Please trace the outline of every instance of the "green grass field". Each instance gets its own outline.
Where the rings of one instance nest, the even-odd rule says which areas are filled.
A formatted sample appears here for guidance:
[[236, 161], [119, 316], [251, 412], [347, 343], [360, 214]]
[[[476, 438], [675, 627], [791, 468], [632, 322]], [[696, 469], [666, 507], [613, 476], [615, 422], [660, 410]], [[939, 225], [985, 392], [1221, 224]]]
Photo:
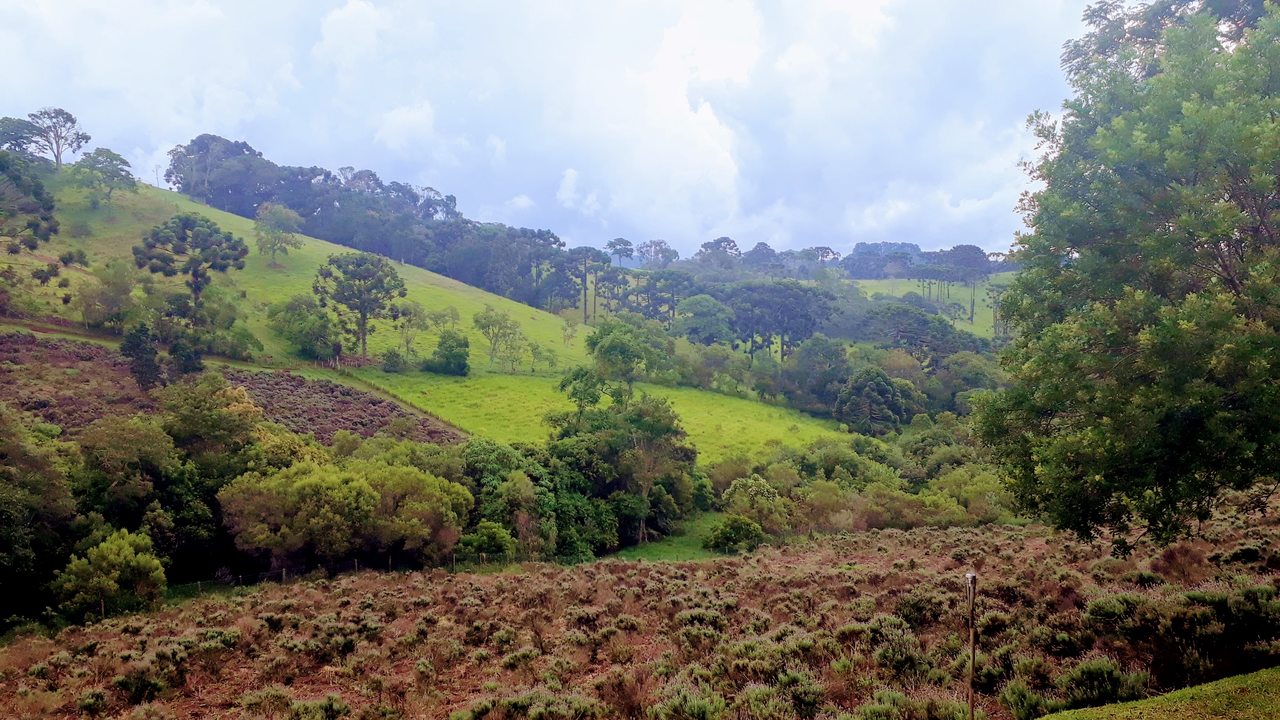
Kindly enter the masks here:
[[715, 525], [724, 517], [723, 513], [708, 512], [697, 515], [682, 523], [678, 533], [661, 540], [627, 548], [609, 557], [627, 560], [643, 560], [655, 562], [675, 562], [710, 559], [724, 556], [706, 549], [701, 545]]
[[[1015, 273], [998, 273], [977, 286], [976, 295], [975, 318], [973, 324], [966, 319], [954, 321], [955, 327], [989, 339], [993, 334], [993, 320], [991, 307], [987, 304], [986, 291], [991, 284], [1007, 284]], [[899, 298], [909, 292], [921, 293], [919, 281], [906, 279], [855, 280], [855, 282], [870, 296], [879, 293]], [[956, 284], [951, 287], [949, 300], [960, 304], [967, 308], [969, 304], [971, 289], [960, 284]], [[935, 286], [934, 293], [939, 291]]]
[[1280, 717], [1280, 667], [1176, 691], [1163, 696], [1140, 701], [1065, 712], [1047, 716], [1044, 720], [1272, 720]]
[[[421, 373], [389, 374], [373, 367], [354, 371], [355, 377], [382, 388], [409, 403], [437, 415], [465, 431], [504, 442], [535, 442], [545, 440], [549, 431], [543, 420], [547, 413], [572, 409], [572, 405], [558, 389], [558, 377], [478, 373], [466, 378], [448, 377]], [[839, 437], [835, 424], [784, 408], [695, 389], [639, 384], [637, 390], [670, 399], [703, 462], [712, 462], [737, 453], [755, 457], [778, 445], [802, 446], [824, 437]]]
[[[353, 378], [366, 389], [378, 389], [472, 433], [507, 442], [544, 440], [549, 432], [542, 418], [550, 411], [569, 408], [569, 402], [556, 388], [562, 370], [586, 361], [585, 327], [571, 343], [563, 342], [561, 318], [416, 267], [400, 264], [397, 269], [407, 284], [408, 297], [432, 308], [454, 305], [462, 317], [460, 327], [470, 335], [473, 375], [462, 379], [415, 372], [392, 375], [373, 367], [354, 371]], [[19, 264], [24, 274], [67, 249], [83, 249], [95, 265], [112, 258], [130, 258], [130, 249], [148, 230], [178, 212], [199, 212], [244, 239], [251, 247], [245, 270], [217, 276], [213, 283], [238, 297], [243, 291], [241, 306], [247, 326], [264, 345], [259, 364], [293, 369], [309, 376], [351, 383], [353, 379], [291, 358], [288, 347], [269, 329], [265, 312], [269, 305], [295, 294], [309, 293], [316, 270], [330, 255], [351, 249], [304, 237], [304, 246], [279, 259], [282, 268], [269, 268], [267, 258], [257, 253], [250, 220], [198, 204], [179, 194], [143, 185], [137, 194], [117, 194], [113, 207], [92, 210], [78, 191], [59, 187], [54, 181], [62, 232], [39, 251], [42, 256], [0, 256], [0, 264]], [[840, 433], [834, 424], [787, 409], [701, 390], [641, 385], [640, 390], [670, 398], [704, 463], [737, 453], [756, 456], [779, 444], [797, 446]], [[471, 326], [471, 317], [490, 303], [518, 320], [528, 338], [555, 352], [559, 370], [511, 375], [488, 370], [487, 342]], [[45, 311], [78, 320], [73, 310], [58, 299], [67, 289], [39, 288]], [[396, 336], [385, 322], [370, 338], [371, 354], [394, 345]], [[62, 273], [72, 281], [71, 293], [90, 278], [83, 270], [69, 269]], [[425, 333], [416, 344], [424, 356], [434, 348], [435, 338]]]

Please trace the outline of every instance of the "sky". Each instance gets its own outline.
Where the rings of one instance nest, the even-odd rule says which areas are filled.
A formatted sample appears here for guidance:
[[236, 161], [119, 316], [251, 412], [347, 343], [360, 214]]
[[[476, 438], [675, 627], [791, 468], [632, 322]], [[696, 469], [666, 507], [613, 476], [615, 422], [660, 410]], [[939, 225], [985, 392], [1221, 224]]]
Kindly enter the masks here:
[[203, 2], [0, 0], [0, 47], [7, 48], [0, 115], [19, 116], [48, 105], [76, 113], [95, 146], [117, 150], [150, 183], [163, 174], [167, 150], [205, 132], [248, 142], [277, 164], [369, 168], [383, 177], [452, 193], [468, 218], [553, 230], [571, 246], [625, 237], [637, 243], [661, 237], [687, 257], [703, 242], [727, 234], [745, 249], [763, 240], [779, 250], [824, 245], [845, 253], [857, 242], [914, 242], [929, 250], [970, 242], [993, 251], [1006, 250], [1023, 223], [1015, 205], [1030, 183], [1018, 163], [1036, 157], [1025, 119], [1034, 110], [1056, 111], [1069, 92], [1058, 62], [1063, 42], [1082, 33], [1083, 0], [994, 0], [977, 4], [952, 0], [684, 0], [452, 0], [263, 0]]

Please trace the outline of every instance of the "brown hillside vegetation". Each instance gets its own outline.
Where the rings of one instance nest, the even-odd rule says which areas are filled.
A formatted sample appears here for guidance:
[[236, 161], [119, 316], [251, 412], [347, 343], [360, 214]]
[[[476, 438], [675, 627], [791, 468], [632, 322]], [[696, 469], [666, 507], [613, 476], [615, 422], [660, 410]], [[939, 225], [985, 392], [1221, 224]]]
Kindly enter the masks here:
[[980, 573], [978, 686], [981, 706], [989, 718], [1010, 718], [1012, 704], [1095, 704], [1273, 664], [1279, 659], [1280, 605], [1276, 600], [1280, 524], [1273, 520], [1251, 526], [1233, 522], [1212, 527], [1208, 542], [1189, 542], [1160, 551], [1145, 548], [1125, 561], [1039, 528], [929, 529], [872, 531], [702, 563], [599, 562], [570, 568], [534, 564], [514, 574], [364, 573], [197, 599], [159, 612], [66, 629], [53, 639], [23, 638], [0, 650], [0, 717], [418, 718], [786, 718], [953, 718], [961, 705], [966, 667], [963, 574], [972, 567]]
[[[125, 415], [156, 412], [157, 405], [148, 394], [140, 390], [128, 371], [128, 361], [116, 351], [104, 346], [71, 340], [41, 338], [25, 333], [0, 333], [0, 401], [58, 426], [70, 434], [107, 415]], [[223, 372], [231, 383], [245, 387], [256, 404], [262, 408], [266, 419], [301, 434], [314, 433], [319, 441], [329, 443], [337, 430], [347, 430], [368, 438], [397, 420], [404, 424], [404, 436], [420, 442], [445, 443], [460, 441], [464, 437], [458, 430], [432, 417], [406, 409], [392, 401], [358, 389], [325, 380], [311, 380], [284, 371], [260, 372], [227, 368]]]

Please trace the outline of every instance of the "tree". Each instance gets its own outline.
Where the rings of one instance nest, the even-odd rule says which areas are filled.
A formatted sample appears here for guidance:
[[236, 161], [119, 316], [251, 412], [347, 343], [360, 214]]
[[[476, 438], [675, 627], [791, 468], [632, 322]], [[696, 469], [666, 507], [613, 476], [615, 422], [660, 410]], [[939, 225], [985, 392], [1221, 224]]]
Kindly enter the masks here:
[[0, 402], [0, 583], [6, 588], [23, 590], [7, 593], [3, 601], [4, 611], [0, 615], [0, 627], [11, 623], [10, 615], [33, 617], [46, 606], [48, 598], [44, 591], [67, 556], [74, 533], [72, 524], [76, 517], [76, 505], [67, 478], [66, 450], [45, 434], [34, 432], [19, 413]]
[[204, 368], [201, 351], [186, 338], [180, 336], [171, 343], [169, 349], [169, 377], [173, 380], [185, 375], [203, 372]]
[[58, 232], [58, 223], [54, 216], [54, 197], [46, 191], [42, 182], [9, 152], [0, 151], [0, 236], [11, 238], [14, 244], [9, 247], [14, 252], [19, 252], [24, 247], [29, 250], [35, 250], [40, 244]]
[[213, 221], [195, 213], [182, 213], [153, 228], [143, 239], [143, 243], [132, 248], [136, 267], [169, 277], [182, 273], [187, 276], [186, 283], [191, 293], [193, 309], [197, 310], [193, 320], [197, 325], [203, 322], [200, 313], [203, 293], [212, 281], [211, 272], [224, 273], [231, 269], [243, 269], [248, 250], [244, 242], [230, 233], [222, 231]]
[[75, 475], [75, 489], [81, 512], [99, 512], [111, 526], [138, 528], [148, 505], [157, 498], [157, 492], [180, 467], [180, 459], [172, 441], [155, 418], [107, 416], [91, 423], [77, 438], [82, 460], [80, 469]]
[[596, 370], [602, 378], [623, 382], [626, 391], [617, 394], [616, 400], [624, 402], [631, 396], [634, 383], [645, 373], [656, 373], [668, 367], [674, 352], [671, 341], [659, 325], [632, 314], [623, 314], [605, 319], [587, 339], [586, 344], [595, 361]]
[[148, 390], [160, 384], [163, 380], [163, 373], [159, 363], [156, 341], [145, 323], [140, 323], [131, 329], [125, 336], [121, 346], [121, 352], [129, 361], [130, 372], [142, 390]]
[[33, 146], [49, 155], [54, 161], [56, 169], [61, 170], [64, 154], [77, 152], [92, 138], [88, 134], [82, 131], [75, 116], [63, 109], [48, 107], [28, 115], [29, 120], [35, 127], [37, 131], [33, 141]]
[[709, 345], [730, 340], [733, 336], [733, 325], [734, 315], [732, 309], [709, 295], [701, 294], [682, 299], [676, 306], [677, 319], [673, 327], [673, 332], [687, 337], [690, 341], [704, 345]]
[[1014, 387], [982, 406], [978, 430], [1011, 477], [1011, 488], [1022, 507], [1086, 538], [1106, 531], [1123, 551], [1139, 531], [1166, 542], [1215, 512], [1230, 491], [1252, 491], [1255, 499], [1274, 493], [1280, 464], [1280, 367], [1270, 360], [1280, 343], [1280, 278], [1274, 169], [1280, 162], [1280, 127], [1275, 120], [1280, 10], [1270, 4], [1254, 29], [1236, 28], [1207, 12], [1195, 15], [1179, 2], [1165, 33], [1115, 36], [1114, 30], [1139, 24], [1150, 7], [1102, 6], [1090, 38], [1073, 45], [1068, 71], [1075, 93], [1060, 121], [1039, 113], [1031, 119], [1045, 154], [1030, 169], [1042, 188], [1024, 202], [1032, 231], [1019, 238], [1013, 258], [1024, 267], [999, 301], [1000, 311], [1017, 335], [1005, 359]]
[[451, 305], [444, 307], [426, 311], [425, 315], [428, 329], [438, 332], [442, 332], [447, 329], [455, 328], [460, 320], [460, 314], [456, 307]]
[[747, 518], [755, 523], [766, 532], [776, 534], [786, 531], [790, 526], [791, 502], [786, 498], [764, 478], [757, 474], [734, 480], [723, 495], [723, 502], [726, 509], [730, 514]]
[[421, 368], [425, 371], [457, 376], [466, 376], [469, 372], [469, 339], [459, 331], [451, 329], [446, 329], [441, 332], [438, 343], [430, 359], [424, 362]]
[[851, 374], [851, 366], [845, 344], [819, 334], [805, 341], [784, 363], [782, 374], [784, 392], [793, 406], [805, 411], [821, 415], [831, 414], [840, 389], [848, 380]]
[[137, 534], [124, 530], [118, 530], [88, 551], [83, 558], [74, 554], [65, 569], [58, 574], [55, 585], [63, 600], [61, 609], [73, 618], [80, 619], [96, 610], [99, 618], [121, 613], [148, 609], [158, 604], [163, 597], [166, 585], [164, 567], [153, 553], [152, 540], [145, 534]]
[[73, 182], [88, 191], [91, 207], [96, 209], [102, 204], [110, 204], [113, 192], [117, 190], [126, 191], [136, 191], [137, 182], [132, 173], [130, 163], [117, 153], [105, 148], [98, 148], [84, 156], [71, 167]]
[[742, 256], [741, 251], [734, 240], [728, 237], [719, 237], [714, 240], [703, 243], [694, 258], [700, 262], [715, 265], [722, 268], [731, 268]]
[[338, 330], [332, 318], [319, 303], [315, 295], [295, 295], [287, 300], [273, 305], [268, 310], [268, 316], [271, 327], [295, 348], [300, 356], [307, 359], [325, 361], [332, 360], [340, 355], [342, 349]]
[[297, 212], [283, 205], [268, 202], [260, 205], [257, 210], [254, 223], [254, 231], [259, 252], [270, 256], [269, 267], [281, 267], [276, 261], [277, 254], [288, 254], [289, 250], [303, 247], [303, 240], [295, 234], [300, 230], [303, 220]]
[[33, 160], [32, 150], [40, 129], [28, 120], [3, 116], [0, 120], [0, 150], [7, 151], [24, 160]]
[[116, 333], [121, 332], [128, 316], [136, 305], [133, 295], [134, 288], [140, 284], [137, 271], [129, 262], [117, 259], [94, 269], [93, 274], [96, 282], [83, 287], [77, 295], [75, 303], [86, 326], [93, 327], [104, 327]]
[[631, 259], [634, 255], [634, 249], [631, 241], [620, 237], [609, 241], [605, 246], [609, 254], [617, 259], [620, 266], [624, 258]]
[[921, 409], [917, 392], [906, 380], [894, 380], [877, 367], [867, 367], [852, 376], [840, 390], [833, 409], [833, 414], [837, 420], [848, 425], [852, 431], [867, 435], [881, 435], [899, 428]]
[[477, 525], [474, 531], [463, 536], [460, 543], [464, 557], [484, 562], [501, 560], [506, 561], [514, 559], [517, 548], [517, 543], [508, 530], [499, 523], [489, 520], [482, 520]]
[[668, 245], [665, 240], [657, 239], [640, 244], [636, 249], [636, 253], [642, 264], [648, 269], [662, 269], [679, 259], [679, 253]]
[[567, 316], [562, 318], [562, 325], [561, 329], [562, 339], [565, 346], [569, 346], [576, 337], [581, 324], [574, 316]]
[[218, 496], [237, 547], [250, 552], [269, 554], [277, 567], [292, 559], [332, 561], [369, 553], [398, 556], [426, 563], [440, 561], [452, 550], [474, 501], [472, 495], [460, 484], [439, 478], [418, 468], [369, 460], [354, 460], [340, 466], [303, 461], [269, 476], [248, 472], [222, 489]]
[[502, 366], [505, 366], [508, 372], [515, 373], [529, 348], [529, 341], [517, 324], [514, 331], [503, 336], [498, 348], [496, 356]]
[[319, 269], [313, 287], [322, 307], [333, 304], [338, 313], [342, 329], [358, 343], [362, 357], [368, 357], [367, 340], [373, 329], [372, 321], [386, 316], [392, 299], [405, 297], [407, 293], [404, 283], [390, 262], [386, 258], [366, 253], [348, 253], [340, 255], [331, 255], [326, 264]]
[[489, 344], [489, 361], [491, 365], [502, 354], [507, 351], [507, 347], [515, 342], [519, 337], [523, 337], [519, 324], [506, 313], [486, 304], [485, 308], [473, 317], [473, 326], [485, 337]]
[[406, 357], [416, 355], [414, 344], [419, 332], [426, 330], [433, 324], [428, 313], [420, 303], [411, 300], [391, 305], [388, 314], [399, 337]]

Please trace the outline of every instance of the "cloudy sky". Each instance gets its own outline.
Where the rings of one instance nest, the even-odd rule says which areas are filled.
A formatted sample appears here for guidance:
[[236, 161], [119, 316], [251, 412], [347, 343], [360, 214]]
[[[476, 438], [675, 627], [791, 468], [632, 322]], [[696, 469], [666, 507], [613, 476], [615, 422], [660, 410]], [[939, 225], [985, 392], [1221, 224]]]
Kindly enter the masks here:
[[665, 239], [686, 254], [704, 240], [728, 234], [747, 247], [761, 240], [783, 249], [825, 244], [845, 252], [855, 241], [913, 241], [929, 249], [967, 242], [1004, 250], [1021, 223], [1014, 206], [1027, 181], [1016, 163], [1033, 155], [1024, 119], [1034, 109], [1056, 110], [1068, 91], [1057, 63], [1062, 42], [1080, 33], [1084, 0], [996, 0], [979, 4], [949, 0], [568, 1], [270, 0], [199, 2], [0, 0], [0, 47], [7, 48], [0, 115], [20, 115], [49, 104], [75, 112], [94, 142], [124, 154], [149, 182], [170, 148], [205, 131], [247, 141], [277, 163], [372, 168], [385, 180], [401, 180], [455, 194], [468, 217], [552, 229], [571, 244], [602, 244], [610, 238]]

